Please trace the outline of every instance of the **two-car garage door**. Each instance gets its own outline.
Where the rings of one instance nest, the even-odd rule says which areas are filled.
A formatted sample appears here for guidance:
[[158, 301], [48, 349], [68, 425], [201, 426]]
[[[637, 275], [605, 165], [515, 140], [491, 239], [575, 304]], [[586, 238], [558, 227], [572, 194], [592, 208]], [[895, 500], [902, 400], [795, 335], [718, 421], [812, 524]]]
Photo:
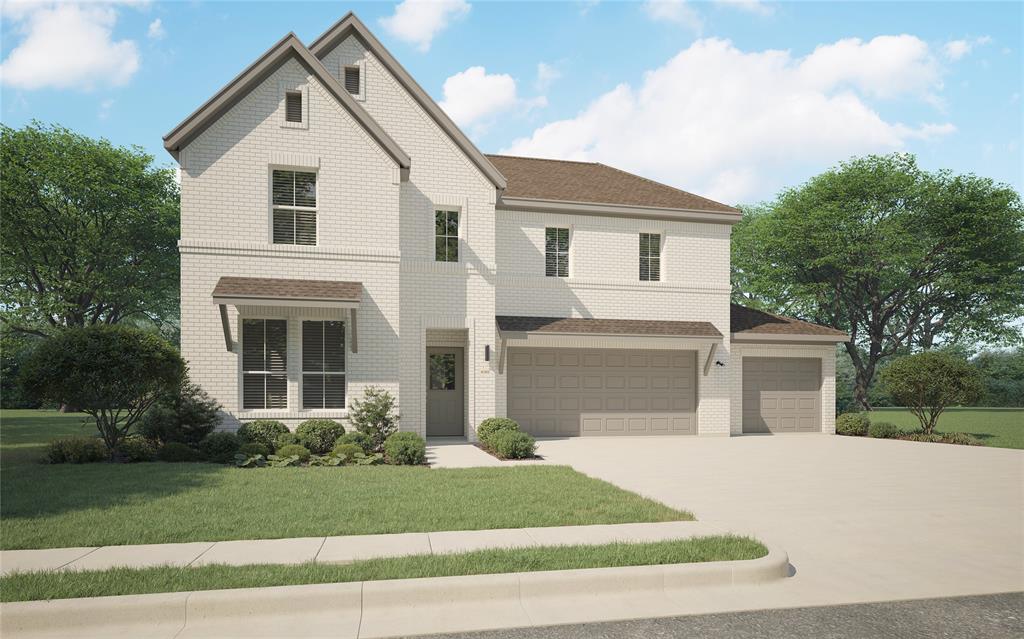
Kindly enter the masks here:
[[536, 436], [696, 435], [696, 351], [678, 350], [581, 349], [559, 348], [511, 348], [508, 357], [507, 415], [519, 423], [524, 430]]
[[743, 433], [784, 432], [817, 432], [821, 430], [821, 360], [816, 358], [757, 357], [743, 357]]

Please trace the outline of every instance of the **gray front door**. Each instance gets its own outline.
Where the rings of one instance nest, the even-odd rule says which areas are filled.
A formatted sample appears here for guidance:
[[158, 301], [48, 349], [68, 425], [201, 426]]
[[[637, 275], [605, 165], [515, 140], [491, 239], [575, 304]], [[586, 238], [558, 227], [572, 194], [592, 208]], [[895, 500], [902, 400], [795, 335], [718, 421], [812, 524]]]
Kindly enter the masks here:
[[426, 349], [427, 369], [427, 437], [439, 437], [464, 436], [464, 349], [460, 347], [431, 347]]

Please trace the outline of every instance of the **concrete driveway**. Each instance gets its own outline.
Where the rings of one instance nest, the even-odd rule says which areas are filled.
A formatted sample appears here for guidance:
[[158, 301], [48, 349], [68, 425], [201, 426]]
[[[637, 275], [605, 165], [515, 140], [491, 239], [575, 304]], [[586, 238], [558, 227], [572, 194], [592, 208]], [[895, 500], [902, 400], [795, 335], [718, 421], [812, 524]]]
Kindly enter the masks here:
[[540, 441], [538, 451], [549, 462], [568, 464], [585, 473], [693, 513], [701, 520], [716, 522], [776, 543], [789, 553], [794, 577], [769, 586], [742, 589], [733, 596], [695, 606], [695, 612], [879, 601], [990, 593], [1024, 590], [1024, 451], [807, 434], [721, 438], [583, 438]]

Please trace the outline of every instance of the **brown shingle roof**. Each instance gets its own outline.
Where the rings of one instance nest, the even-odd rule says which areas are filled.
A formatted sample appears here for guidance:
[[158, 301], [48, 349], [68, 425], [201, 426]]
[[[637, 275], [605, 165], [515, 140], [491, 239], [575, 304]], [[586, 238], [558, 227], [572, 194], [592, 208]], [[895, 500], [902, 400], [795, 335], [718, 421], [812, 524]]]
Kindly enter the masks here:
[[789, 317], [769, 313], [735, 304], [731, 304], [731, 333], [774, 335], [802, 335], [830, 337], [847, 337], [843, 331]]
[[732, 213], [739, 213], [738, 209], [599, 163], [581, 162], [496, 155], [486, 155], [508, 180], [504, 197], [663, 208]]
[[362, 287], [361, 282], [349, 282], [314, 280], [258, 278], [243, 277], [220, 277], [212, 294], [214, 298], [286, 299], [295, 300], [360, 302]]
[[499, 330], [505, 332], [525, 332], [569, 334], [663, 336], [668, 337], [721, 337], [721, 333], [709, 322], [608, 319], [536, 317], [526, 316], [497, 316], [496, 319]]

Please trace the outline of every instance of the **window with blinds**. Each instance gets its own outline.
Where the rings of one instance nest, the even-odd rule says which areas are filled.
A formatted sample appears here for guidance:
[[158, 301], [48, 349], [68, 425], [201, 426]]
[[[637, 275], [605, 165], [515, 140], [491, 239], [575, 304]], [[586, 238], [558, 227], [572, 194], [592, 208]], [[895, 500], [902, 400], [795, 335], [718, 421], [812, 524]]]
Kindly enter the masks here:
[[273, 170], [272, 175], [272, 230], [273, 244], [317, 245], [317, 175], [313, 172], [282, 170]]
[[569, 243], [569, 228], [545, 228], [545, 275], [549, 277], [568, 277]]
[[287, 320], [244, 319], [242, 323], [241, 341], [243, 378], [242, 401], [242, 409], [287, 409]]
[[640, 233], [639, 238], [639, 276], [641, 281], [660, 281], [660, 246], [661, 238], [660, 234]]
[[285, 95], [285, 118], [287, 122], [302, 123], [302, 93], [288, 91]]
[[360, 95], [360, 67], [356, 66], [346, 66], [344, 69], [344, 84], [347, 91], [351, 94], [356, 95]]
[[302, 403], [304, 409], [317, 409], [344, 408], [346, 399], [345, 362], [345, 329], [343, 321], [302, 321]]
[[435, 261], [448, 262], [458, 262], [458, 233], [459, 211], [447, 211], [437, 210], [435, 214]]

